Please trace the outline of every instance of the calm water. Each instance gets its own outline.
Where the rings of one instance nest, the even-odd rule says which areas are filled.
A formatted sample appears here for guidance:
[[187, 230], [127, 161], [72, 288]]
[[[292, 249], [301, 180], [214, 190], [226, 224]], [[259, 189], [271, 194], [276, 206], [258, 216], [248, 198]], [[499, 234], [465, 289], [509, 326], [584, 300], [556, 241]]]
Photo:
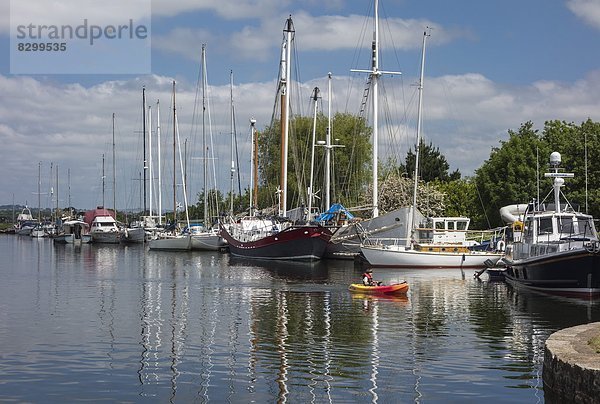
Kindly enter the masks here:
[[388, 281], [406, 279], [411, 286], [407, 298], [354, 297], [346, 290], [349, 283], [358, 279], [362, 271], [351, 262], [327, 261], [316, 264], [262, 263], [239, 260], [220, 253], [170, 253], [146, 251], [143, 246], [53, 246], [52, 241], [0, 235], [0, 401], [33, 402], [113, 401], [138, 402], [336, 402], [520, 402], [544, 402], [541, 376], [545, 339], [557, 329], [600, 320], [600, 305], [515, 291], [503, 283], [474, 280], [472, 269], [463, 278], [460, 270], [375, 270], [375, 276]]

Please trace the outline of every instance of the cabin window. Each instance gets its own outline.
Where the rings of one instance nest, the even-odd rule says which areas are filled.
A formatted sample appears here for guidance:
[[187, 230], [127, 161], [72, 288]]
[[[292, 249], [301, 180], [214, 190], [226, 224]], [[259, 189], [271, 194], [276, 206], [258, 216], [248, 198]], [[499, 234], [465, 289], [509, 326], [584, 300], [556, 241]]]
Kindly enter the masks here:
[[469, 222], [464, 221], [461, 221], [457, 222], [457, 230], [466, 230], [467, 228], [467, 223]]
[[447, 225], [447, 229], [450, 230], [454, 230], [455, 228], [455, 222], [448, 222]]
[[538, 234], [551, 234], [552, 232], [552, 219], [553, 218], [550, 217], [546, 218], [540, 218], [538, 224]]
[[592, 221], [588, 219], [584, 218], [578, 218], [579, 232], [581, 234], [587, 237], [591, 237], [595, 236], [594, 226]]
[[571, 235], [575, 233], [575, 230], [573, 224], [573, 218], [571, 217], [558, 217], [559, 229], [560, 233], [565, 234], [569, 234]]
[[444, 230], [444, 222], [435, 222], [435, 229], [438, 230]]

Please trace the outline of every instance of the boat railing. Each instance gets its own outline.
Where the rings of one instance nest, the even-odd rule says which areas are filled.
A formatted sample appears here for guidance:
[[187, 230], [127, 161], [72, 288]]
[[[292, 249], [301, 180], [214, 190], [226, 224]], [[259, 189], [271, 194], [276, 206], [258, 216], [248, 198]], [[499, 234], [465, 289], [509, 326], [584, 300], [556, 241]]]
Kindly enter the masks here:
[[407, 238], [379, 237], [369, 237], [364, 240], [364, 244], [372, 245], [377, 246], [384, 246], [391, 247], [389, 246], [398, 247], [405, 246], [407, 242]]

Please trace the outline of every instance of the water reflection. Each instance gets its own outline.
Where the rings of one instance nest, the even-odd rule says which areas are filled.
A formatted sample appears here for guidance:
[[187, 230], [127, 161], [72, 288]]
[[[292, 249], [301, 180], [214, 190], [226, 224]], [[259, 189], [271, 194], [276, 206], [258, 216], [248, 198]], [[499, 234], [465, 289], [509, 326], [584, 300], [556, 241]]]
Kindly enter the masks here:
[[0, 238], [0, 253], [16, 265], [1, 267], [4, 281], [0, 286], [0, 334], [2, 341], [0, 371], [0, 400], [43, 401], [50, 390], [56, 402], [75, 399], [122, 401], [312, 402], [425, 402], [446, 400], [544, 402], [541, 375], [544, 341], [552, 332], [565, 327], [600, 320], [599, 303], [564, 299], [512, 289], [504, 283], [475, 280], [456, 271], [375, 270], [378, 277], [389, 283], [405, 278], [411, 286], [407, 296], [352, 295], [346, 287], [360, 278], [361, 268], [348, 261], [325, 261], [311, 265], [240, 260], [218, 253], [160, 253], [147, 251], [141, 246], [59, 246], [11, 237]]

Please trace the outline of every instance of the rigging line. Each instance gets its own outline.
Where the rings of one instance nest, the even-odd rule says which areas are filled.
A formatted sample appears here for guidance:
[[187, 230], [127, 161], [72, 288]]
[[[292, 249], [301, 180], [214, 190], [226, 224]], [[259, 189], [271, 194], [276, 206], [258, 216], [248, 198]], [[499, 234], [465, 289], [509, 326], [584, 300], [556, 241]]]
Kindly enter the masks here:
[[487, 225], [488, 223], [488, 228], [490, 228], [492, 227], [490, 223], [484, 203], [478, 188], [476, 181], [474, 181], [475, 187], [479, 198], [480, 204], [481, 202], [483, 212], [486, 219]]

